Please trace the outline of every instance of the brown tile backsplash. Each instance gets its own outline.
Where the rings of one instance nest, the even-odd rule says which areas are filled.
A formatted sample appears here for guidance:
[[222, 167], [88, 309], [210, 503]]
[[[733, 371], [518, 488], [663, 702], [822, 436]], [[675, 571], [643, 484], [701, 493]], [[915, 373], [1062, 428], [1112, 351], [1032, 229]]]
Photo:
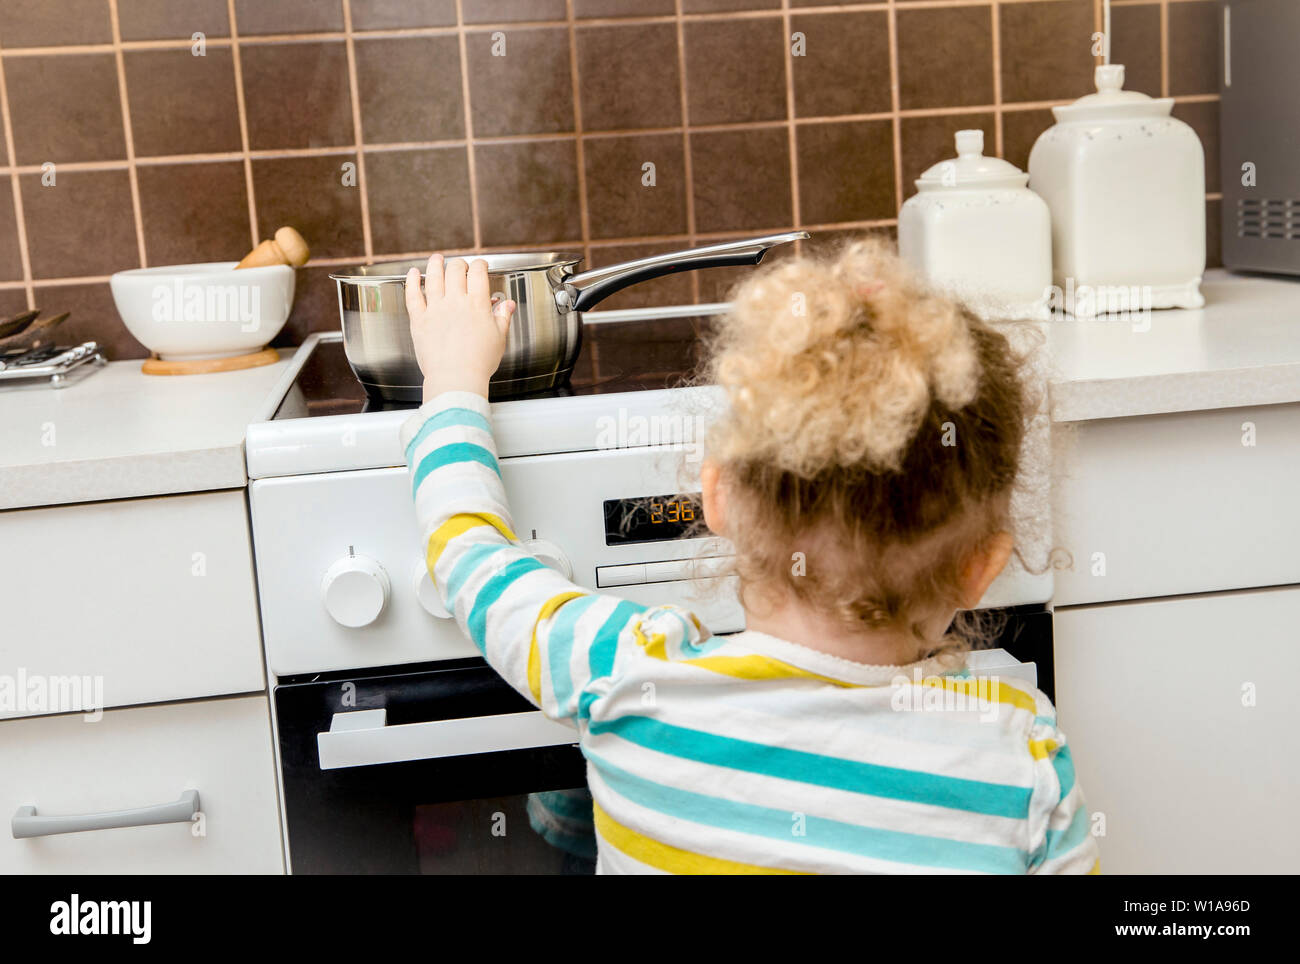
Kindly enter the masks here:
[[780, 20], [773, 18], [689, 21], [684, 28], [685, 69], [688, 80], [688, 109], [690, 124], [701, 125], [755, 121], [783, 120], [786, 116], [786, 88], [785, 71], [786, 41]]
[[515, 22], [564, 20], [566, 15], [565, 0], [462, 0], [463, 17], [466, 24], [491, 24]]
[[107, 0], [5, 0], [0, 7], [0, 46], [7, 48], [94, 44], [111, 42], [112, 30]]
[[1006, 102], [1026, 102], [1050, 100], [1070, 100], [1094, 91], [1093, 77], [1095, 61], [1092, 55], [1092, 35], [1097, 26], [1093, 0], [1038, 0], [1038, 2], [1001, 4], [997, 10], [1000, 18], [1002, 99]]
[[14, 147], [17, 164], [33, 164], [124, 159], [126, 155], [122, 112], [114, 55], [94, 53], [6, 58], [3, 64], [14, 133]]
[[448, 26], [456, 24], [456, 0], [350, 0], [352, 23], [354, 31]]
[[356, 180], [356, 154], [257, 159], [252, 162], [253, 187], [257, 199], [258, 237], [270, 237], [280, 225], [293, 224], [308, 241], [313, 256], [319, 258], [345, 258], [364, 248], [360, 190]]
[[12, 192], [8, 191], [0, 191], [0, 281], [22, 279], [21, 247], [18, 243], [17, 224]]
[[487, 246], [518, 246], [526, 248], [557, 242], [571, 242], [582, 234], [577, 182], [577, 152], [575, 139], [517, 143], [500, 143], [477, 146], [475, 150], [482, 243]]
[[[865, 0], [849, 4], [819, 0], [0, 0], [0, 66], [4, 79], [6, 191], [0, 191], [0, 314], [28, 304], [75, 313], [66, 338], [98, 339], [115, 358], [143, 356], [113, 310], [107, 275], [142, 263], [157, 264], [234, 259], [286, 222], [302, 230], [313, 259], [299, 274], [294, 312], [277, 345], [338, 325], [331, 270], [396, 255], [566, 246], [596, 266], [750, 233], [826, 225], [804, 249], [813, 250], [868, 230], [892, 234], [899, 205], [923, 169], [953, 154], [952, 133], [971, 126], [985, 130], [986, 150], [1024, 168], [1036, 137], [1053, 122], [1049, 109], [1092, 90], [1093, 33], [1102, 27], [1098, 0]], [[1126, 64], [1129, 88], [1176, 98], [1175, 115], [1195, 128], [1207, 151], [1207, 243], [1211, 264], [1219, 261], [1217, 0], [1125, 0], [1114, 5], [1112, 60]], [[674, 275], [620, 292], [601, 307], [616, 308], [724, 299], [745, 268]], [[611, 332], [605, 365], [627, 347]]]
[[355, 143], [346, 48], [342, 41], [328, 41], [260, 45], [243, 47], [240, 53], [247, 114], [249, 145], [252, 150], [339, 146]]
[[[124, 66], [127, 83], [135, 154], [140, 157], [166, 155], [203, 154], [238, 151], [242, 148], [233, 62], [230, 48], [212, 48], [202, 57], [194, 57], [188, 48], [176, 50], [133, 50], [124, 52]], [[177, 116], [185, 118], [185, 124], [176, 123]]]
[[886, 119], [860, 122], [803, 124], [798, 126], [797, 139], [801, 220], [808, 224], [827, 224], [884, 219], [895, 216], [895, 187], [893, 173], [893, 134], [891, 122]]
[[791, 175], [788, 133], [784, 127], [692, 133], [690, 140], [696, 226], [702, 232], [746, 231], [789, 225], [792, 221]]
[[343, 0], [239, 0], [235, 0], [236, 21], [240, 35], [296, 34], [300, 33], [341, 31], [344, 27]]
[[463, 98], [457, 96], [431, 96], [431, 92], [454, 91], [458, 94], [460, 87], [460, 59], [458, 41], [452, 36], [359, 39], [355, 44], [357, 84], [365, 143], [373, 144], [446, 140], [464, 138]]
[[40, 230], [28, 230], [28, 247], [33, 277], [38, 279], [101, 276], [120, 270], [140, 266], [129, 176], [126, 170], [58, 172], [53, 186], [44, 184], [40, 173], [22, 175], [19, 180], [25, 221]]
[[464, 147], [366, 152], [365, 159], [371, 230], [375, 250], [393, 253], [418, 252], [472, 247], [474, 242], [472, 210], [470, 205], [467, 153]]
[[569, 132], [575, 129], [570, 61], [569, 32], [562, 27], [470, 32], [467, 37], [467, 58], [473, 131], [481, 137], [526, 134]]
[[137, 173], [147, 258], [150, 264], [177, 264], [241, 259], [251, 246], [245, 174], [241, 161], [141, 166]]
[[676, 235], [688, 233], [683, 139], [677, 134], [644, 135], [587, 138], [583, 145], [588, 202], [590, 211], [590, 237], [596, 239]]
[[1169, 5], [1168, 18], [1169, 42], [1179, 53], [1169, 60], [1169, 95], [1209, 94], [1218, 92], [1218, 69], [1220, 30], [1220, 4], [1215, 0], [1196, 0], [1196, 2], [1180, 2]]
[[576, 33], [576, 44], [580, 101], [584, 131], [598, 131], [679, 126], [682, 118], [681, 88], [677, 54], [677, 28], [671, 23], [590, 27]]
[[153, 40], [182, 38], [189, 39], [197, 32], [207, 37], [226, 37], [230, 35], [227, 0], [116, 0], [122, 40], [128, 41]]
[[993, 102], [992, 6], [984, 5], [935, 9], [917, 8], [900, 10], [897, 14], [900, 102], [903, 109], [981, 105]]
[[791, 18], [791, 31], [802, 35], [803, 51], [791, 59], [796, 117], [806, 117], [889, 112], [891, 108], [888, 14], [882, 11], [799, 15]]
[[1111, 63], [1125, 65], [1125, 88], [1156, 96], [1161, 96], [1161, 4], [1156, 2], [1130, 6], [1117, 6], [1112, 9]]

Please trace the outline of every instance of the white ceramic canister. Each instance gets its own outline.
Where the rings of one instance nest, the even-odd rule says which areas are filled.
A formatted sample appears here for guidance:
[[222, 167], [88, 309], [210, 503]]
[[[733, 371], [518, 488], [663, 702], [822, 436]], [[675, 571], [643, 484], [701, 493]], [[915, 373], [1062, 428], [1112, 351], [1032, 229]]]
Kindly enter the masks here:
[[899, 216], [898, 237], [900, 255], [934, 285], [963, 300], [977, 313], [988, 320], [1045, 319], [1052, 276], [1050, 215], [1046, 203], [1026, 186], [1030, 176], [1007, 161], [983, 155], [983, 130], [963, 130], [956, 133], [957, 159], [943, 161], [926, 170], [915, 182], [919, 192], [904, 203]]
[[1096, 67], [1096, 92], [1053, 110], [1057, 123], [1038, 137], [1029, 159], [1030, 185], [1051, 207], [1055, 293], [1053, 308], [1079, 316], [1147, 308], [1196, 308], [1205, 304], [1199, 288], [1205, 265], [1205, 211], [1204, 150], [1193, 128], [1170, 115], [1174, 100], [1123, 90], [1124, 68], [1120, 64]]

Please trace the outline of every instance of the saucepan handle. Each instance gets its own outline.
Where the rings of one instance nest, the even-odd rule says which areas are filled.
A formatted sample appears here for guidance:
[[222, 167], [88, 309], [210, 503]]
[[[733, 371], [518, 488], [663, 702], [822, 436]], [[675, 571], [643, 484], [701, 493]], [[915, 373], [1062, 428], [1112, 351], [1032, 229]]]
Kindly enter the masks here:
[[585, 271], [566, 278], [556, 292], [556, 299], [561, 311], [584, 311], [627, 286], [675, 272], [715, 267], [754, 265], [759, 264], [767, 251], [774, 246], [810, 238], [804, 230], [784, 233], [723, 243], [668, 253]]

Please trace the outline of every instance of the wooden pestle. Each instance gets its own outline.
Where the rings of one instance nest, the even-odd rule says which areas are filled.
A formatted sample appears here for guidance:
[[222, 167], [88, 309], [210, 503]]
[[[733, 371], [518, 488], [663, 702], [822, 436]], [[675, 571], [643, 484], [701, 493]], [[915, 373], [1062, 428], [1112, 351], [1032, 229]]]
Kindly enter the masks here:
[[275, 231], [274, 239], [263, 240], [236, 265], [236, 269], [283, 264], [297, 267], [305, 264], [309, 257], [309, 248], [301, 234], [292, 227], [284, 226]]

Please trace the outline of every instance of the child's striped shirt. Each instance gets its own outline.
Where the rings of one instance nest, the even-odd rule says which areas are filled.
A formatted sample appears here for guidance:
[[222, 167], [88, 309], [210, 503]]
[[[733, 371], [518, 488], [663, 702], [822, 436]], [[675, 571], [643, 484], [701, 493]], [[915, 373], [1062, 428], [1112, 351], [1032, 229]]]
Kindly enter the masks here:
[[478, 395], [456, 392], [434, 398], [402, 426], [402, 439], [432, 579], [459, 624], [503, 678], [551, 717], [572, 724], [588, 765], [601, 872], [810, 873], [1095, 873], [1097, 850], [1073, 765], [1050, 700], [1027, 684], [948, 675], [935, 664], [888, 667], [855, 663], [754, 631], [712, 637], [690, 612], [670, 605], [651, 608], [576, 585], [525, 552], [514, 531], [491, 432], [489, 403]]

